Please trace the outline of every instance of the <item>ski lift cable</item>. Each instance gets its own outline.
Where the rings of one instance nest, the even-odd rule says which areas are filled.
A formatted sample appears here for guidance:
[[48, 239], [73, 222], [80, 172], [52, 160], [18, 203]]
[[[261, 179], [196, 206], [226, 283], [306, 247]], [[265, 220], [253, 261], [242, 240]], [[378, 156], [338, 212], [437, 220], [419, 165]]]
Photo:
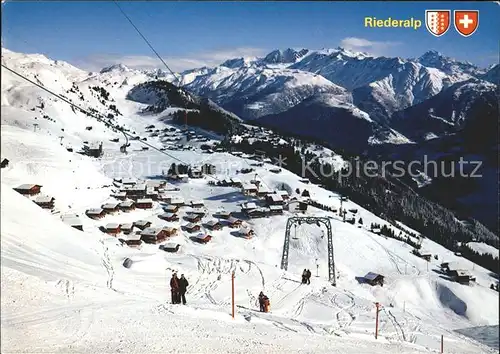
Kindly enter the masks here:
[[[1, 66], [5, 69], [36, 86], [54, 96], [64, 102], [79, 110], [89, 116], [94, 118], [98, 121], [104, 123], [106, 127], [120, 131], [125, 137], [128, 142], [128, 136], [132, 137], [132, 135], [126, 132], [120, 127], [107, 122], [103, 116], [99, 117], [98, 115], [94, 114], [54, 92], [50, 90], [44, 86], [11, 69], [2, 63]], [[177, 161], [187, 165], [191, 165], [190, 164], [160, 149], [153, 145], [141, 140], [138, 141], [138, 142], [151, 148]], [[210, 175], [206, 175], [212, 178], [217, 181], [221, 181], [219, 179]]]
[[179, 78], [170, 68], [148, 40], [142, 33], [127, 14], [125, 12], [116, 0], [113, 1], [123, 15], [133, 27], [135, 30], [137, 32], [150, 48], [163, 64], [174, 77], [177, 81], [179, 89], [180, 88], [182, 88], [181, 82]]

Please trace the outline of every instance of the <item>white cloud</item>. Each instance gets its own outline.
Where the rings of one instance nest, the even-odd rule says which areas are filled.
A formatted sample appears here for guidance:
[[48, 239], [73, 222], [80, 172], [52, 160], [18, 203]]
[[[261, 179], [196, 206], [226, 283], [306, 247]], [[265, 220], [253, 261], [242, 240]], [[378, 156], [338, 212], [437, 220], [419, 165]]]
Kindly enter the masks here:
[[401, 42], [385, 41], [372, 41], [362, 38], [352, 37], [348, 37], [341, 40], [340, 45], [343, 48], [358, 52], [365, 52], [376, 56], [383, 55], [387, 55], [391, 48], [402, 44]]
[[[202, 52], [184, 56], [164, 56], [162, 58], [171, 69], [176, 72], [206, 66], [211, 67], [216, 66], [228, 59], [243, 57], [251, 57], [260, 56], [266, 53], [264, 49], [248, 47], [240, 47]], [[98, 55], [92, 55], [86, 58], [74, 61], [75, 65], [83, 69], [91, 71], [98, 71], [104, 67], [116, 64], [123, 64], [130, 68], [143, 69], [152, 69], [157, 68], [166, 69], [157, 56], [137, 55], [126, 55], [100, 54]]]

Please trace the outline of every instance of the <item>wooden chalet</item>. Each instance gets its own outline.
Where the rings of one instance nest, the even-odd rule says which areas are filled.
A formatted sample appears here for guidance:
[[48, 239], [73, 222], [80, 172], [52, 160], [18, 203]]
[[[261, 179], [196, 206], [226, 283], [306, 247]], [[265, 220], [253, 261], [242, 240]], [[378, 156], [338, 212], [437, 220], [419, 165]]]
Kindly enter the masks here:
[[287, 191], [285, 190], [280, 190], [275, 192], [277, 193], [276, 194], [280, 195], [283, 200], [288, 200], [290, 197]]
[[81, 221], [77, 215], [73, 214], [69, 214], [62, 216], [62, 220], [65, 224], [74, 228], [78, 230], [83, 231], [83, 225]]
[[95, 208], [87, 210], [86, 209], [85, 215], [92, 219], [99, 219], [103, 218], [106, 214], [106, 212], [101, 208]]
[[144, 185], [134, 185], [130, 186], [127, 186], [123, 187], [120, 191], [126, 193], [126, 197], [134, 199], [141, 198], [145, 196], [146, 194], [146, 186]]
[[146, 197], [152, 199], [154, 201], [159, 199], [159, 193], [153, 189], [147, 189], [146, 192]]
[[272, 205], [283, 205], [284, 203], [284, 201], [280, 194], [268, 194], [266, 197], [266, 201], [267, 205], [271, 206]]
[[158, 228], [148, 227], [140, 232], [141, 240], [146, 243], [150, 243], [154, 244], [159, 243], [163, 241], [168, 237], [166, 231], [162, 230], [164, 229]]
[[133, 223], [125, 223], [127, 224], [122, 224], [120, 227], [120, 229], [123, 233], [127, 235], [131, 233], [132, 232], [134, 227]]
[[54, 208], [54, 204], [55, 198], [47, 196], [38, 196], [34, 201], [34, 203], [44, 209], [52, 209]]
[[203, 200], [193, 200], [195, 201], [191, 201], [191, 204], [190, 202], [191, 207], [196, 208], [204, 207], [205, 205]]
[[195, 223], [201, 221], [202, 217], [200, 215], [192, 213], [190, 213], [185, 216], [185, 218], [186, 220], [192, 223]]
[[264, 197], [268, 195], [269, 194], [271, 194], [271, 190], [266, 186], [264, 185], [260, 185], [257, 194], [260, 197]]
[[179, 206], [175, 205], [165, 205], [167, 206], [163, 206], [163, 210], [168, 213], [177, 213], [179, 209]]
[[213, 216], [220, 219], [226, 219], [226, 220], [230, 218], [231, 216], [231, 212], [223, 211], [218, 211], [220, 212], [216, 212]]
[[120, 202], [118, 206], [121, 211], [126, 211], [124, 212], [130, 211], [135, 209], [135, 204], [133, 201], [130, 200], [126, 201]]
[[239, 219], [231, 216], [231, 217], [228, 218], [227, 221], [226, 221], [229, 227], [234, 228], [238, 227], [242, 225], [242, 220]]
[[146, 182], [146, 186], [156, 191], [157, 191], [162, 188], [166, 185], [166, 181], [158, 180], [147, 180]]
[[126, 200], [127, 195], [126, 192], [119, 192], [111, 194], [112, 197], [118, 200]]
[[472, 281], [473, 281], [477, 280], [465, 270], [449, 270], [448, 274], [452, 280], [461, 284], [468, 284]]
[[175, 196], [177, 197], [172, 197], [170, 200], [170, 204], [173, 205], [179, 206], [179, 207], [184, 205], [185, 203], [184, 199], [181, 197], [179, 197]]
[[177, 229], [173, 227], [170, 227], [166, 226], [168, 227], [163, 227], [162, 229], [165, 233], [167, 237], [171, 237], [177, 234]]
[[158, 217], [163, 220], [171, 222], [178, 221], [179, 219], [178, 215], [175, 213], [165, 213], [158, 215]]
[[124, 240], [126, 244], [130, 247], [139, 247], [142, 243], [142, 238], [141, 234], [138, 234], [130, 233]]
[[258, 187], [252, 184], [247, 184], [242, 187], [242, 191], [244, 195], [256, 195], [258, 191]]
[[200, 231], [200, 225], [195, 224], [191, 222], [184, 226], [184, 228], [187, 232], [192, 233], [199, 231]]
[[231, 184], [233, 187], [240, 188], [243, 186], [243, 182], [239, 178], [235, 177], [236, 178], [231, 178]]
[[268, 208], [259, 208], [255, 209], [252, 209], [247, 211], [246, 214], [249, 218], [260, 218], [265, 217], [270, 213], [270, 209]]
[[430, 262], [432, 258], [432, 254], [424, 253], [425, 254], [420, 254], [419, 257], [427, 261], [428, 262]]
[[239, 235], [247, 239], [248, 239], [252, 238], [255, 234], [254, 231], [247, 227], [241, 227], [238, 232]]
[[101, 207], [105, 212], [109, 214], [114, 213], [118, 211], [119, 211], [119, 203], [114, 203], [114, 202], [112, 203], [107, 203], [102, 205]]
[[212, 236], [202, 233], [200, 233], [195, 236], [194, 235], [194, 240], [197, 242], [204, 244], [208, 243], [212, 238]]
[[208, 229], [213, 230], [221, 230], [223, 227], [222, 223], [221, 223], [217, 220], [209, 220], [205, 225]]
[[121, 224], [115, 223], [110, 223], [105, 226], [106, 233], [107, 233], [111, 235], [116, 235], [120, 233], [121, 232], [120, 225]]
[[138, 184], [136, 183], [138, 182], [134, 179], [130, 178], [125, 178], [121, 180], [121, 182], [123, 185], [130, 186]]
[[246, 213], [251, 210], [257, 209], [259, 207], [253, 202], [249, 202], [247, 203], [243, 203], [241, 206], [241, 208], [242, 212]]
[[135, 204], [136, 208], [143, 209], [152, 209], [153, 205], [153, 200], [148, 198], [144, 199], [138, 199], [136, 203]]
[[281, 205], [273, 205], [269, 206], [269, 211], [271, 215], [279, 215], [283, 214], [283, 206]]
[[133, 225], [141, 230], [143, 230], [150, 227], [153, 224], [149, 221], [145, 220], [140, 220], [135, 222], [134, 221]]
[[40, 193], [42, 185], [32, 184], [23, 184], [15, 188], [13, 188], [15, 191], [23, 195], [36, 195]]
[[160, 245], [160, 247], [158, 247], [166, 252], [174, 253], [178, 252], [179, 248], [180, 248], [180, 244], [170, 243], [166, 243], [168, 244]]
[[376, 273], [370, 272], [368, 272], [364, 277], [365, 282], [373, 286], [378, 285], [383, 286], [384, 280], [384, 276], [381, 275]]

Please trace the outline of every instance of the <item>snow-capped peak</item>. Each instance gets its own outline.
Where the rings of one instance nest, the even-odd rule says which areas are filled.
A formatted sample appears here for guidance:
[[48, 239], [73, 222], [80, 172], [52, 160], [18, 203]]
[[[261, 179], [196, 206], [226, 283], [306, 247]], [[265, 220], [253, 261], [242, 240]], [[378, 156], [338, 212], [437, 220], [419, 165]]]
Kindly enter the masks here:
[[113, 71], [116, 72], [129, 72], [131, 69], [126, 66], [125, 65], [120, 63], [121, 64], [115, 64], [104, 68], [99, 72], [101, 73], [105, 73]]
[[296, 49], [289, 48], [285, 50], [275, 50], [269, 53], [263, 60], [266, 63], [272, 64], [289, 63], [294, 63], [298, 60], [306, 55], [310, 51], [304, 48], [296, 50]]
[[250, 66], [256, 62], [256, 58], [254, 57], [239, 57], [241, 58], [236, 58], [227, 60], [220, 65], [229, 68], [233, 68], [233, 69], [237, 68]]

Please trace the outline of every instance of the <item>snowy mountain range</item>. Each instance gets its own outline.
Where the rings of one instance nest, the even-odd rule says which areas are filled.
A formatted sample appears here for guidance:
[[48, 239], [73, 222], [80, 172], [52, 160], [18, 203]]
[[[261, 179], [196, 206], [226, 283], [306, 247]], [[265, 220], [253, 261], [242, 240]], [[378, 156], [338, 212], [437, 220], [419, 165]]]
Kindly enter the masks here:
[[[373, 57], [363, 53], [355, 53], [341, 48], [312, 51], [307, 49], [276, 50], [261, 58], [238, 58], [230, 60], [192, 79], [186, 88], [201, 95], [209, 97], [222, 106], [247, 120], [261, 119], [268, 124], [272, 122], [276, 128], [294, 129], [288, 121], [311, 120], [324, 122], [316, 127], [309, 127], [308, 133], [322, 138], [330, 132], [334, 135], [350, 132], [336, 125], [334, 117], [341, 105], [351, 105], [367, 113], [371, 118], [374, 135], [360, 138], [364, 143], [407, 143], [412, 141], [413, 134], [406, 136], [393, 125], [393, 116], [398, 112], [427, 100], [457, 83], [473, 79], [489, 81], [494, 83], [498, 81], [498, 64], [487, 72], [469, 63], [463, 63], [447, 57], [435, 51], [430, 51], [415, 59]], [[440, 137], [441, 132], [433, 130], [433, 122], [428, 126], [422, 123], [419, 129]], [[326, 93], [338, 95], [333, 101], [315, 97]], [[302, 103], [312, 110], [308, 114], [300, 108]], [[478, 87], [467, 86], [465, 90], [473, 90]], [[319, 105], [318, 110], [314, 108], [314, 101]], [[399, 139], [392, 139], [394, 134], [399, 135]], [[301, 129], [297, 128], [294, 132], [299, 134]], [[336, 139], [329, 140], [334, 144]]]

